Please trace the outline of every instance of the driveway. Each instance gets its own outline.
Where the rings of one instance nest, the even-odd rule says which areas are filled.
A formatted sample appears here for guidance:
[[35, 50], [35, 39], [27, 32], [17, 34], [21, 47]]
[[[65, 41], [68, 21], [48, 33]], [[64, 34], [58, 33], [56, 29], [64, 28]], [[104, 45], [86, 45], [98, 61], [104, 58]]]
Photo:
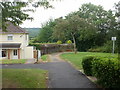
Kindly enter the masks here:
[[14, 69], [21, 68], [38, 68], [46, 70], [50, 71], [49, 72], [49, 88], [96, 88], [96, 85], [89, 80], [86, 76], [74, 68], [68, 63], [62, 60], [61, 61], [58, 57], [57, 58], [58, 54], [52, 54], [50, 57], [52, 61], [47, 63], [39, 64], [27, 64], [11, 65], [3, 65], [2, 68], [16, 68]]

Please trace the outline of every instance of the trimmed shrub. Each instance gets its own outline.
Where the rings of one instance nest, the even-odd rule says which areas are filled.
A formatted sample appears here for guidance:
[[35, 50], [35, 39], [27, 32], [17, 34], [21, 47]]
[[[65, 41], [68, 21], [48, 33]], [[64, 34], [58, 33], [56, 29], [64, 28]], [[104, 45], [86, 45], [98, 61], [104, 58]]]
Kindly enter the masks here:
[[70, 44], [72, 44], [72, 42], [73, 41], [69, 40], [65, 43]]
[[92, 61], [92, 70], [93, 74], [97, 79], [99, 84], [106, 88], [120, 88], [120, 61], [117, 60], [117, 58], [111, 58], [113, 59], [105, 58], [99, 58], [101, 59]]
[[58, 44], [62, 44], [62, 41], [58, 40], [57, 43]]
[[84, 73], [89, 76], [93, 75], [92, 74], [92, 61], [94, 60], [95, 56], [88, 56], [84, 57], [82, 61], [82, 65], [84, 70]]

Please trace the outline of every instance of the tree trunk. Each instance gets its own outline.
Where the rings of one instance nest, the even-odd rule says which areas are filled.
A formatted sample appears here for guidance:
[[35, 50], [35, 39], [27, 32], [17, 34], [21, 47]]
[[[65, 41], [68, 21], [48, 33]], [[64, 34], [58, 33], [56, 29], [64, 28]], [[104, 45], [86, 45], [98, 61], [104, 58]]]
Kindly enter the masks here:
[[76, 41], [74, 36], [75, 35], [71, 33], [73, 40], [74, 45], [74, 49], [75, 55], [77, 52], [76, 45]]

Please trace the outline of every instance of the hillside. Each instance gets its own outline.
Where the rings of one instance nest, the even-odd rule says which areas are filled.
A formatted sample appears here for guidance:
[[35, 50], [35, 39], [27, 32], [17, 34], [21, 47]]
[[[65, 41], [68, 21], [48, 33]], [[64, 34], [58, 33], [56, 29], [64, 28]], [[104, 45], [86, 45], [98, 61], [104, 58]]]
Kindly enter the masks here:
[[29, 37], [35, 37], [39, 34], [40, 28], [24, 28], [25, 30], [29, 32]]

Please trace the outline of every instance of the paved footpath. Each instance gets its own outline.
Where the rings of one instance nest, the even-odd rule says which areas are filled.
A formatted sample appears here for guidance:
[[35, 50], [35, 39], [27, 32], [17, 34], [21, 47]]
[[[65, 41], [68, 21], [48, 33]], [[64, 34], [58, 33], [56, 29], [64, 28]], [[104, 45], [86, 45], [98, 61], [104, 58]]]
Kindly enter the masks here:
[[59, 59], [57, 56], [59, 55], [57, 54], [52, 54], [50, 57], [52, 61], [47, 63], [39, 64], [29, 64], [13, 65], [4, 65], [1, 67], [6, 68], [37, 68], [44, 69], [49, 71], [49, 88], [96, 88], [96, 85], [93, 83], [87, 78], [86, 77], [86, 76], [74, 68], [68, 63]]
[[28, 59], [25, 64], [34, 64], [35, 63], [35, 59]]

